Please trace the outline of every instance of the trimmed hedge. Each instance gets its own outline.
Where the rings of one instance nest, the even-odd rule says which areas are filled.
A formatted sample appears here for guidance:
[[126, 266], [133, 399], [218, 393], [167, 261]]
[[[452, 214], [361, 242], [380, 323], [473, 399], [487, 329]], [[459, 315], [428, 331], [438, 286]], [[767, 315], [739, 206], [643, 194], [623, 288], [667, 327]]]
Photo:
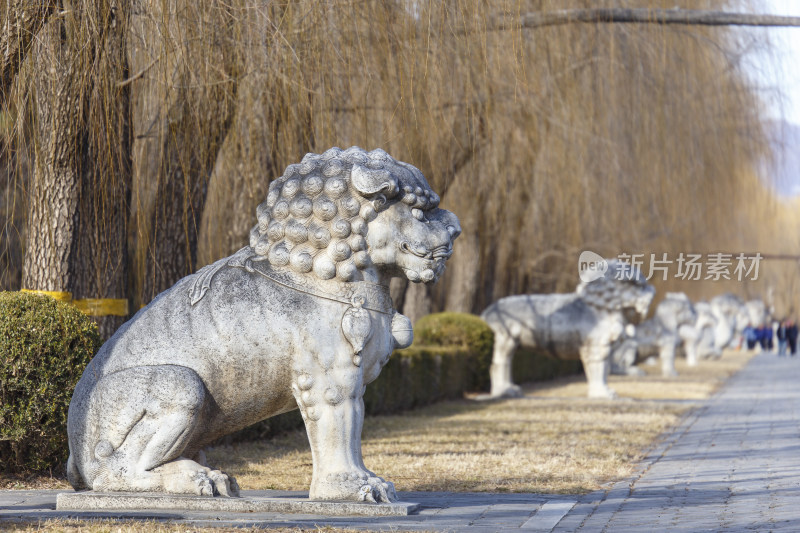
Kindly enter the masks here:
[[376, 381], [367, 386], [364, 398], [366, 414], [384, 414], [407, 410], [431, 404], [445, 399], [460, 398], [469, 390], [474, 390], [470, 385], [476, 381], [475, 368], [480, 364], [478, 360], [481, 355], [467, 348], [435, 346], [413, 346], [404, 350], [395, 352]]
[[74, 388], [84, 369], [101, 345], [96, 323], [72, 306], [39, 294], [10, 292], [0, 292], [0, 471], [11, 473], [42, 471], [59, 466], [66, 462], [68, 451], [66, 428], [68, 408]]
[[557, 359], [537, 350], [523, 349], [518, 349], [512, 363], [512, 375], [515, 383], [523, 383], [537, 381], [548, 381], [559, 377], [583, 372], [581, 360], [565, 360]]

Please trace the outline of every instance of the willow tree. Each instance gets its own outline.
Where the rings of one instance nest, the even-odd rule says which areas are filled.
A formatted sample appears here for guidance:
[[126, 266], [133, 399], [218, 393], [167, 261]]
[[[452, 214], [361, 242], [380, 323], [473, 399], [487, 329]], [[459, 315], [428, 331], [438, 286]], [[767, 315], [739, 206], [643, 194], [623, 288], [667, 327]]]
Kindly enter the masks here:
[[[88, 1], [56, 6], [60, 15], [50, 18], [39, 33], [17, 81], [32, 88], [27, 97], [34, 117], [32, 146], [35, 156], [28, 197], [27, 238], [22, 284], [25, 289], [72, 293], [74, 299], [125, 299], [128, 263], [126, 229], [131, 173], [131, 128], [130, 121], [126, 30], [129, 20], [128, 2]], [[122, 316], [98, 317], [102, 333], [106, 336], [121, 324]]]
[[225, 6], [211, 0], [166, 3], [159, 0], [141, 1], [130, 25], [130, 56], [136, 79], [132, 84], [134, 128], [138, 132], [134, 147], [134, 201], [136, 208], [132, 224], [140, 241], [147, 244], [136, 249], [136, 261], [140, 271], [135, 282], [135, 302], [144, 304], [196, 268], [198, 234], [205, 205], [209, 178], [231, 122], [238, 81], [239, 55], [237, 31]]
[[[306, 152], [346, 146], [378, 147], [419, 167], [442, 197], [442, 205], [460, 215], [464, 230], [442, 282], [434, 288], [399, 284], [392, 292], [404, 312], [414, 317], [439, 308], [478, 312], [495, 298], [513, 293], [562, 291], [574, 289], [577, 252], [586, 248], [602, 253], [740, 248], [754, 242], [774, 209], [769, 202], [751, 207], [757, 168], [768, 152], [758, 96], [740, 68], [749, 45], [731, 28], [659, 23], [658, 13], [675, 18], [674, 0], [648, 0], [647, 7], [669, 10], [637, 15], [637, 24], [616, 24], [597, 9], [641, 7], [641, 1], [538, 0], [385, 2], [356, 0], [339, 2], [240, 0], [228, 1], [142, 0], [131, 13], [123, 2], [74, 0], [52, 9], [57, 15], [32, 42], [15, 87], [19, 114], [17, 130], [27, 139], [26, 115], [34, 117], [31, 139], [36, 164], [30, 187], [25, 283], [34, 288], [75, 291], [77, 297], [122, 297], [126, 292], [141, 305], [186, 274], [243, 246], [269, 182]], [[681, 3], [705, 10], [725, 8], [725, 0]], [[8, 0], [0, 6], [35, 4]]]

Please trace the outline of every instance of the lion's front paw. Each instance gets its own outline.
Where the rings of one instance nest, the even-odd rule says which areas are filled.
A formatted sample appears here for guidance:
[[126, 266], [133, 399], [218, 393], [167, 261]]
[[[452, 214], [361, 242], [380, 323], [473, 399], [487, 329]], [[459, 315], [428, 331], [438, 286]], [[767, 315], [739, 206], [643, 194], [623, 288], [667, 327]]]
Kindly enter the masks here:
[[190, 460], [180, 459], [156, 468], [153, 473], [161, 476], [164, 491], [169, 493], [186, 494], [195, 494], [201, 496], [239, 497], [239, 487], [235, 479], [221, 471], [202, 466]]
[[213, 483], [214, 489], [214, 495], [217, 495], [225, 497], [239, 497], [240, 493], [240, 489], [234, 477], [230, 476], [219, 470], [212, 470], [207, 474]]
[[189, 474], [189, 478], [194, 486], [194, 491], [196, 495], [207, 496], [239, 497], [239, 486], [234, 478], [218, 470], [213, 470], [205, 468]]
[[381, 502], [386, 503], [397, 501], [398, 499], [393, 482], [385, 481], [381, 478], [376, 476], [368, 479], [366, 483], [359, 490], [359, 500], [375, 503]]
[[377, 503], [386, 503], [397, 501], [397, 495], [393, 484], [377, 476], [372, 475], [366, 472], [351, 472], [347, 473], [331, 473], [322, 481], [313, 483], [310, 493], [311, 499], [332, 500], [344, 500]]

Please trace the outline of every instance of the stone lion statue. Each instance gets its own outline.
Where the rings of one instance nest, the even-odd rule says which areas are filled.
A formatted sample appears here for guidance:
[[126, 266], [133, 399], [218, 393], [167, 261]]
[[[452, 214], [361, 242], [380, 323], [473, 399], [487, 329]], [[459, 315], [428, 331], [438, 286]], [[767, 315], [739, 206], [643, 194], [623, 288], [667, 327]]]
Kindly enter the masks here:
[[391, 276], [403, 276], [414, 282], [434, 283], [441, 276], [461, 228], [455, 214], [437, 207], [439, 199], [417, 167], [395, 160], [382, 150], [367, 151], [354, 147], [343, 151], [335, 147], [322, 154], [308, 154], [271, 184], [266, 201], [257, 207], [257, 224], [251, 231], [249, 246], [177, 282], [121, 327], [91, 361], [75, 389], [68, 416], [69, 447], [68, 478], [74, 488], [101, 491], [159, 491], [184, 494], [237, 496], [236, 480], [206, 465], [203, 448], [217, 438], [298, 406], [305, 423], [313, 457], [312, 499], [336, 500], [395, 501], [394, 486], [364, 467], [360, 443], [364, 414], [363, 396], [366, 385], [376, 379], [394, 349], [408, 346], [413, 339], [410, 321], [394, 311], [388, 287]]
[[621, 335], [628, 324], [636, 324], [644, 318], [654, 295], [654, 288], [648, 284], [639, 271], [626, 263], [612, 260], [603, 276], [593, 281], [580, 283], [575, 293], [565, 294], [522, 295], [503, 298], [492, 304], [480, 315], [494, 332], [493, 358], [490, 370], [491, 397], [520, 396], [520, 388], [512, 382], [511, 370], [514, 353], [518, 347], [538, 348], [555, 357], [566, 359], [578, 359], [582, 361], [589, 387], [587, 395], [591, 398], [610, 398], [616, 395], [607, 385], [610, 363], [611, 346]]

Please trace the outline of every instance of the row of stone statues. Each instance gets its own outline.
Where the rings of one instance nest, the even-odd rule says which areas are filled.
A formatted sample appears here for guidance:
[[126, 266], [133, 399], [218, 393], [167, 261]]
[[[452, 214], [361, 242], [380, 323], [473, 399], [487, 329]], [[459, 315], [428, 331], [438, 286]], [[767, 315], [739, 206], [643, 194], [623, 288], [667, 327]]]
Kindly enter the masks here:
[[512, 382], [511, 369], [515, 351], [521, 347], [541, 350], [556, 358], [581, 360], [588, 384], [588, 397], [593, 398], [613, 398], [616, 394], [607, 385], [608, 374], [639, 375], [645, 373], [636, 365], [652, 358], [659, 359], [663, 376], [676, 376], [675, 357], [682, 350], [689, 366], [696, 366], [700, 359], [720, 357], [724, 349], [738, 342], [747, 324], [760, 325], [768, 319], [767, 306], [760, 300], [744, 301], [732, 294], [719, 295], [708, 302], [692, 303], [685, 293], [667, 293], [655, 310], [652, 318], [644, 320], [656, 291], [639, 272], [627, 264], [612, 260], [602, 276], [589, 282], [581, 281], [574, 293], [512, 296], [500, 299], [485, 310], [481, 316], [493, 330], [495, 339], [491, 369], [491, 397], [512, 397], [520, 395], [520, 388]]

